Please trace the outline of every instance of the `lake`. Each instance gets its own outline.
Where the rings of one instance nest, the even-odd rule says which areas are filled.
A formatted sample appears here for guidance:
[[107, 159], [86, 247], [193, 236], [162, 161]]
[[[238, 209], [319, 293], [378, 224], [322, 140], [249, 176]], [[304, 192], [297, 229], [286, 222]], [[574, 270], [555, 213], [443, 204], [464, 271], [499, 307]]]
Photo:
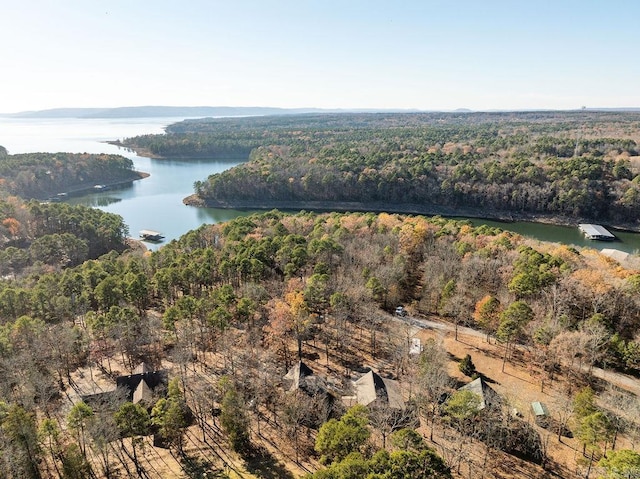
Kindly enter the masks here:
[[[205, 179], [208, 175], [223, 171], [238, 164], [238, 160], [158, 160], [138, 156], [135, 152], [105, 143], [109, 141], [144, 134], [162, 133], [167, 125], [180, 121], [185, 118], [109, 119], [16, 119], [0, 118], [0, 144], [13, 153], [46, 152], [99, 153], [121, 154], [131, 159], [136, 170], [150, 173], [149, 177], [118, 188], [71, 198], [66, 202], [94, 207], [123, 216], [132, 236], [137, 237], [139, 230], [148, 229], [161, 232], [168, 241], [178, 238], [188, 231], [196, 228], [205, 223], [223, 222], [249, 213], [245, 211], [190, 207], [182, 203], [183, 198], [193, 193], [193, 181]], [[150, 249], [158, 249], [158, 244], [146, 243]]]
[[[67, 202], [90, 206], [121, 215], [129, 227], [131, 235], [135, 237], [142, 228], [159, 231], [170, 241], [203, 224], [223, 222], [251, 212], [247, 211], [190, 207], [182, 203], [183, 198], [193, 193], [193, 183], [197, 180], [202, 180], [211, 174], [223, 171], [238, 164], [238, 160], [158, 160], [141, 157], [130, 151], [104, 142], [144, 134], [162, 133], [167, 125], [180, 121], [185, 118], [97, 119], [26, 119], [0, 118], [0, 144], [8, 149], [10, 153], [46, 152], [101, 153], [120, 154], [132, 159], [136, 170], [150, 173], [149, 177], [120, 188], [70, 198]], [[640, 234], [614, 231], [619, 240], [614, 242], [598, 242], [585, 239], [576, 227], [566, 227], [524, 222], [505, 223], [487, 220], [469, 219], [474, 225], [487, 224], [541, 240], [595, 248], [615, 248], [631, 253], [640, 251]], [[150, 249], [156, 249], [160, 245], [147, 243]]]

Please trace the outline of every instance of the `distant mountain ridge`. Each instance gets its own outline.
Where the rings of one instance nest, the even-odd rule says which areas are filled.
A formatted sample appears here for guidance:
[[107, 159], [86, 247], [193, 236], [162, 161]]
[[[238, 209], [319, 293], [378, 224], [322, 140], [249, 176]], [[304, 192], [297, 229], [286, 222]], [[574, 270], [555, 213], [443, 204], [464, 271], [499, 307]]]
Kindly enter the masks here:
[[170, 117], [238, 116], [271, 115], [278, 115], [304, 113], [334, 112], [339, 110], [324, 110], [316, 108], [298, 108], [292, 109], [269, 107], [230, 107], [224, 106], [212, 107], [208, 106], [194, 107], [168, 106], [135, 106], [133, 107], [103, 108], [61, 108], [33, 111], [29, 111], [7, 114], [0, 114], [0, 116], [15, 118], [85, 118], [89, 119], [110, 118], [135, 118]]
[[[182, 117], [200, 118], [205, 117], [261, 116], [265, 115], [287, 115], [311, 113], [388, 113], [433, 112], [469, 113], [477, 111], [464, 108], [459, 108], [455, 110], [437, 110], [368, 108], [346, 109], [298, 108], [260, 107], [201, 106], [134, 106], [130, 107], [100, 108], [60, 108], [12, 113], [0, 113], [0, 117], [44, 119], [67, 118], [93, 119], [124, 118]], [[622, 112], [626, 111], [637, 112], [640, 108], [634, 107], [621, 107], [619, 108], [587, 108], [586, 111], [597, 111]], [[543, 111], [562, 111], [564, 110], [555, 110], [519, 109], [521, 110], [479, 110], [489, 112], [520, 112]]]

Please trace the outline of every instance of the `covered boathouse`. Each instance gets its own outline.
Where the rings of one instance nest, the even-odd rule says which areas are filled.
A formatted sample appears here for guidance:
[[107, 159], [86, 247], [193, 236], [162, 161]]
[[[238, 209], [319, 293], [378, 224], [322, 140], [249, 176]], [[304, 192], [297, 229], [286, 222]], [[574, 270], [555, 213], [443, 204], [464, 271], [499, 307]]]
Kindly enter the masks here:
[[140, 231], [140, 239], [144, 241], [156, 242], [160, 242], [164, 240], [164, 236], [159, 232], [145, 229]]
[[578, 226], [580, 230], [585, 236], [588, 239], [594, 240], [611, 241], [617, 239], [614, 235], [601, 225], [591, 224], [579, 224]]

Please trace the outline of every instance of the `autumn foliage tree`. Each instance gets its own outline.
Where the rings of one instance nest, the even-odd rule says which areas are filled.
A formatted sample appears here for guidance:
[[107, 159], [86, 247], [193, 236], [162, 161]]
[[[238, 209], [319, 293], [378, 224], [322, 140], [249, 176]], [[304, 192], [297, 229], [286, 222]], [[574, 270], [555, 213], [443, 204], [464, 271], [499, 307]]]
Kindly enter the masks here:
[[313, 322], [313, 316], [310, 312], [303, 292], [299, 290], [294, 290], [284, 294], [284, 300], [276, 299], [271, 303], [269, 324], [265, 327], [265, 331], [270, 332], [268, 341], [274, 344], [283, 357], [287, 369], [291, 364], [291, 357], [288, 345], [288, 340], [295, 340], [297, 347], [297, 356], [299, 360], [302, 359], [302, 344]]
[[500, 301], [492, 295], [485, 295], [482, 299], [477, 302], [475, 308], [473, 316], [475, 320], [483, 330], [485, 330], [487, 334], [487, 341], [489, 340], [489, 336], [495, 333], [499, 325], [500, 320], [501, 306]]

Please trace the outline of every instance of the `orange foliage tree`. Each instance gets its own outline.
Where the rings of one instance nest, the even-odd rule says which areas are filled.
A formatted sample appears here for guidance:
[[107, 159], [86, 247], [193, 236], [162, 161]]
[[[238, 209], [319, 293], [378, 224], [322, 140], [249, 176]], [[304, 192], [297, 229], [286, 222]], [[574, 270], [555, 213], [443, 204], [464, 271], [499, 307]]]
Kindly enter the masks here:
[[7, 218], [2, 221], [2, 225], [6, 228], [13, 237], [16, 237], [18, 234], [21, 226], [19, 221], [14, 218], [10, 217], [8, 218]]
[[498, 299], [491, 295], [486, 295], [476, 303], [473, 316], [475, 320], [487, 333], [487, 341], [489, 341], [489, 336], [496, 331], [500, 322], [501, 305]]

